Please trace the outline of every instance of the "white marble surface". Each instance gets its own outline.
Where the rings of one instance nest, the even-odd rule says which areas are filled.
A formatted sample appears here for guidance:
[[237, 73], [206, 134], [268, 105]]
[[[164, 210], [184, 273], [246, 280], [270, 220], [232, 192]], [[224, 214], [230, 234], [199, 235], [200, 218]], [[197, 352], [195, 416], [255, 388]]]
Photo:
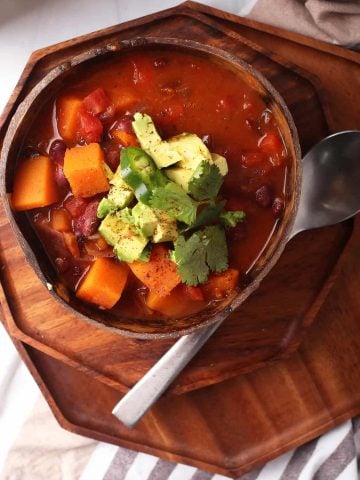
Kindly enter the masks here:
[[[171, 7], [181, 3], [179, 0], [79, 0], [0, 0], [0, 112], [2, 111], [22, 71], [31, 52], [37, 49], [93, 31]], [[234, 13], [246, 14], [255, 0], [212, 0], [201, 2]]]

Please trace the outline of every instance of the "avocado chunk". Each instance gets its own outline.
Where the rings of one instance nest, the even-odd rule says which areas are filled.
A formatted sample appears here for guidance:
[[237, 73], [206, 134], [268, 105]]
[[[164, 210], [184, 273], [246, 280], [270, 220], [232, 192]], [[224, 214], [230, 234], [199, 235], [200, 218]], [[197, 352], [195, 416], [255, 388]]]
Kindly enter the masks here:
[[109, 198], [103, 197], [98, 206], [97, 213], [97, 217], [99, 218], [103, 218], [109, 213], [116, 210], [118, 208], [112, 202], [107, 199]]
[[[191, 168], [184, 168], [180, 166], [176, 166], [166, 169], [165, 172], [168, 178], [179, 185], [189, 194], [189, 183], [196, 169], [200, 164], [195, 161], [193, 165], [197, 164], [193, 171]], [[219, 170], [221, 175], [224, 176], [227, 174], [228, 170], [226, 159], [222, 156], [215, 153], [211, 153], [211, 160], [208, 162], [217, 166]]]
[[168, 168], [165, 172], [168, 178], [179, 185], [183, 188], [185, 192], [189, 192], [188, 186], [190, 179], [193, 175], [193, 171], [190, 169], [175, 166], [175, 167]]
[[108, 200], [113, 203], [116, 207], [121, 209], [125, 207], [133, 200], [134, 196], [134, 192], [132, 188], [126, 183], [122, 177], [121, 172], [121, 166], [119, 165], [113, 177], [110, 181], [110, 189], [107, 196]]
[[142, 114], [138, 112], [134, 114], [134, 120], [132, 123], [133, 129], [142, 148], [149, 155], [150, 155], [159, 169], [164, 168], [181, 160], [181, 156], [175, 151], [170, 148], [168, 142], [162, 140], [156, 129], [156, 128], [150, 116], [146, 114]]
[[153, 243], [167, 242], [170, 241], [175, 242], [178, 237], [178, 233], [176, 221], [170, 217], [168, 215], [166, 212], [157, 209], [158, 223], [152, 238]]
[[228, 174], [228, 167], [227, 163], [226, 158], [220, 155], [215, 153], [211, 153], [211, 159], [212, 159], [211, 163], [215, 164], [219, 169], [220, 173], [223, 177]]
[[112, 170], [110, 168], [105, 162], [104, 164], [104, 169], [106, 176], [109, 181], [111, 181], [114, 176], [114, 174]]
[[146, 151], [150, 150], [152, 148], [156, 145], [161, 144], [162, 140], [156, 129], [156, 128], [150, 116], [146, 114], [143, 114], [138, 112], [134, 114], [134, 120], [132, 124], [133, 129], [139, 141], [142, 148]]
[[138, 259], [141, 255], [149, 240], [132, 224], [127, 222], [131, 217], [128, 212], [123, 212], [121, 216], [113, 212], [107, 215], [102, 221], [99, 228], [99, 232], [103, 237], [107, 243], [114, 247], [114, 252], [120, 260], [130, 263]]
[[146, 237], [151, 237], [155, 232], [158, 221], [157, 217], [155, 213], [154, 209], [140, 202], [133, 207], [132, 212], [133, 219], [135, 224], [141, 231]]
[[132, 214], [135, 224], [145, 236], [152, 237], [152, 241], [155, 243], [170, 241], [175, 241], [178, 235], [176, 220], [170, 217], [165, 211], [155, 208], [153, 208], [139, 202], [132, 210]]
[[183, 133], [167, 140], [172, 150], [176, 151], [181, 157], [179, 164], [180, 167], [188, 169], [194, 171], [200, 163], [204, 160], [211, 162], [211, 156], [210, 152], [206, 146], [200, 138], [195, 134], [187, 133]]

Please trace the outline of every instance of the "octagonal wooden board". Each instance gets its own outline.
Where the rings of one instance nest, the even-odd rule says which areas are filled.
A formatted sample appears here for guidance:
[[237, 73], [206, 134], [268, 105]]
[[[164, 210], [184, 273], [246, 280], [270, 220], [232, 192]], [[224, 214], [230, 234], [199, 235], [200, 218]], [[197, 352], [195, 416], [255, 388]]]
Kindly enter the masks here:
[[[280, 261], [255, 294], [229, 318], [172, 386], [171, 392], [181, 393], [220, 381], [243, 372], [250, 371], [289, 354], [297, 348], [305, 328], [313, 321], [335, 277], [339, 261], [353, 232], [352, 221], [334, 227], [301, 234], [290, 242]], [[11, 334], [18, 339], [122, 391], [132, 386], [169, 347], [174, 341], [142, 341], [121, 337], [90, 326], [70, 314], [49, 295], [27, 264], [1, 208], [0, 216], [1, 279], [11, 315], [7, 320]], [[142, 35], [184, 37], [214, 45], [235, 53], [264, 73], [281, 93], [290, 107], [299, 131], [302, 147], [304, 151], [329, 132], [324, 110], [324, 91], [312, 75], [267, 52], [261, 47], [234, 32], [229, 26], [223, 26], [214, 18], [195, 11], [194, 4], [189, 4], [48, 48], [34, 53], [3, 116], [2, 137], [12, 111], [30, 89], [51, 67], [85, 48], [109, 42], [113, 39]]]

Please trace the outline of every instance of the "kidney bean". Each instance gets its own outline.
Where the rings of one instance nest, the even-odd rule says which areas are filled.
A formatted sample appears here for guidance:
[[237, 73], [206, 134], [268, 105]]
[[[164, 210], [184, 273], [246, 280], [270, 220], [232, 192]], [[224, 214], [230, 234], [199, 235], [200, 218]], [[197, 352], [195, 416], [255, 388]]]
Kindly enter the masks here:
[[55, 171], [54, 176], [55, 174], [55, 180], [59, 187], [64, 188], [69, 188], [69, 184], [68, 181], [65, 176], [63, 171], [63, 167], [59, 164], [56, 164], [55, 167]]
[[84, 213], [87, 206], [89, 202], [89, 200], [82, 198], [78, 198], [73, 196], [69, 196], [66, 200], [65, 199], [64, 206], [69, 212], [73, 218], [77, 218], [79, 217]]
[[117, 147], [111, 148], [105, 152], [105, 161], [112, 171], [115, 172], [120, 162], [120, 150], [118, 146]]
[[275, 217], [277, 218], [281, 216], [283, 212], [285, 205], [284, 200], [279, 197], [276, 197], [273, 202], [272, 205], [272, 210]]
[[255, 197], [256, 203], [263, 207], [267, 207], [271, 205], [272, 201], [272, 195], [270, 189], [268, 185], [264, 185], [257, 189], [255, 193]]
[[132, 126], [133, 117], [130, 115], [125, 115], [119, 119], [112, 127], [125, 132], [129, 134], [133, 134], [134, 132]]
[[55, 163], [61, 166], [65, 165], [64, 164], [64, 157], [67, 146], [66, 145], [62, 140], [58, 139], [53, 141], [50, 147], [49, 152], [50, 159]]
[[77, 236], [81, 236], [88, 237], [96, 232], [99, 225], [100, 221], [97, 216], [97, 210], [99, 202], [98, 200], [92, 200], [86, 207], [84, 213], [77, 218], [74, 222], [74, 231]]

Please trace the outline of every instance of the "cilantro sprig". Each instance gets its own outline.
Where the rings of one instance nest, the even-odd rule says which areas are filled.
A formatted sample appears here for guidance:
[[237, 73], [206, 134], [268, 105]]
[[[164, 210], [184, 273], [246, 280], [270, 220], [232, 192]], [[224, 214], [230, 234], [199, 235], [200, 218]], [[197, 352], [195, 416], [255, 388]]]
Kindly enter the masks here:
[[198, 203], [191, 199], [181, 187], [173, 182], [169, 182], [165, 187], [160, 187], [154, 190], [150, 203], [153, 208], [157, 208], [166, 211], [169, 215], [177, 220], [185, 223], [188, 225], [192, 225], [195, 223]]
[[214, 272], [222, 272], [228, 268], [228, 251], [224, 229], [219, 225], [205, 227], [195, 232], [187, 240], [183, 234], [179, 236], [175, 244], [175, 249], [172, 257], [176, 263], [178, 272], [183, 282], [190, 286], [195, 286], [206, 281], [211, 271]]
[[219, 219], [222, 224], [226, 227], [234, 227], [238, 224], [236, 223], [242, 222], [245, 218], [245, 212], [243, 211], [227, 211], [219, 214]]
[[223, 182], [223, 178], [218, 167], [214, 164], [210, 164], [208, 161], [204, 160], [197, 166], [191, 178], [188, 185], [189, 192], [195, 199], [200, 201], [214, 198], [217, 196]]

